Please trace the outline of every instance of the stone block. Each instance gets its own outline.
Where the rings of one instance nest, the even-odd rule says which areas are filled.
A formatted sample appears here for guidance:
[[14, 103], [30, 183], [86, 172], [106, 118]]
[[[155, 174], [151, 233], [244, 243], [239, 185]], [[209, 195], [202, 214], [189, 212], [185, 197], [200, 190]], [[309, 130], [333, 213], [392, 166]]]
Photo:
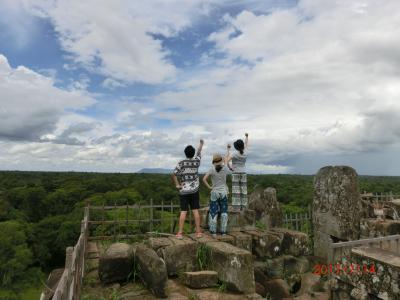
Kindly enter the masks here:
[[246, 234], [242, 232], [229, 232], [229, 235], [233, 237], [234, 238], [233, 245], [246, 250], [250, 252], [252, 252], [252, 236], [248, 234]]
[[168, 239], [171, 241], [171, 245], [161, 249], [159, 253], [163, 258], [167, 267], [167, 271], [169, 275], [177, 275], [182, 272], [189, 271], [197, 271], [197, 259], [196, 257], [198, 244], [189, 237], [185, 237], [181, 240], [174, 237]]
[[310, 264], [307, 258], [305, 257], [295, 257], [288, 255], [284, 257], [284, 272], [286, 276], [289, 276], [295, 274], [302, 274], [307, 272], [310, 271]]
[[108, 247], [106, 251], [100, 256], [99, 263], [99, 267], [98, 271], [100, 280], [104, 283], [110, 283], [122, 281], [126, 281], [129, 275], [133, 271], [134, 258], [133, 247], [125, 243], [114, 243]]
[[382, 221], [375, 219], [362, 219], [360, 225], [361, 234], [361, 238], [366, 238], [386, 236], [391, 235], [400, 234], [400, 220], [393, 220], [387, 219]]
[[228, 289], [247, 294], [254, 293], [255, 291], [254, 271], [253, 258], [250, 252], [227, 243], [221, 242], [210, 242], [206, 244], [209, 254], [209, 268], [217, 272], [220, 280], [226, 283]]
[[213, 287], [217, 285], [218, 281], [218, 273], [214, 271], [199, 271], [195, 272], [185, 272], [183, 275], [183, 280], [184, 284], [191, 288], [195, 289]]
[[284, 228], [274, 228], [270, 230], [275, 233], [283, 234], [283, 237], [281, 245], [281, 252], [289, 255], [298, 256], [309, 255], [311, 252], [311, 241], [308, 235], [305, 233]]
[[250, 235], [251, 235], [253, 240], [252, 250], [255, 255], [260, 258], [270, 258], [277, 257], [281, 252], [281, 243], [284, 235], [268, 231], [256, 230], [247, 230], [243, 232]]
[[155, 251], [157, 252], [160, 248], [164, 248], [173, 244], [171, 240], [169, 238], [165, 237], [160, 237], [156, 238], [154, 237], [150, 237], [150, 238], [146, 240], [146, 245], [147, 245]]
[[157, 254], [154, 250], [142, 244], [136, 247], [135, 256], [135, 262], [139, 275], [147, 287], [156, 297], [165, 298], [167, 297], [167, 281], [168, 279], [166, 266], [164, 262]]
[[266, 229], [274, 227], [278, 227], [282, 225], [282, 221], [283, 217], [282, 210], [280, 204], [277, 200], [276, 192], [275, 188], [270, 187], [265, 189], [259, 188], [254, 191], [249, 197], [249, 209], [254, 210], [255, 214], [255, 221], [257, 221], [264, 225]]

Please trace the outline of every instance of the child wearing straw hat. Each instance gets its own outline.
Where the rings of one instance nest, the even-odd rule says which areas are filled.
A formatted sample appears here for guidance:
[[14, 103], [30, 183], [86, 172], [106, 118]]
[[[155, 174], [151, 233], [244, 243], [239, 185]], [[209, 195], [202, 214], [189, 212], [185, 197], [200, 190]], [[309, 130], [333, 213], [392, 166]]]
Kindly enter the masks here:
[[[225, 165], [227, 157], [223, 158], [220, 154], [214, 154], [212, 162], [213, 166], [206, 174], [203, 178], [203, 181], [207, 188], [211, 189], [211, 193], [209, 207], [209, 230], [213, 237], [216, 237], [217, 231], [217, 218], [220, 213], [221, 218], [220, 223], [220, 232], [223, 236], [227, 232], [228, 212], [228, 197], [229, 191], [228, 187], [226, 183], [226, 178], [230, 171], [226, 165]], [[208, 180], [210, 176], [212, 184], [210, 187]]]

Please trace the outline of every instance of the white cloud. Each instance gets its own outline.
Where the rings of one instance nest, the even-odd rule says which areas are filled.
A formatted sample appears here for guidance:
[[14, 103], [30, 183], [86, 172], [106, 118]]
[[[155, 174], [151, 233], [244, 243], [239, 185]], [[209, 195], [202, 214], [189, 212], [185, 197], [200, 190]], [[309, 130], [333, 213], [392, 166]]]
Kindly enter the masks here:
[[194, 17], [198, 17], [199, 13], [207, 13], [207, 2], [201, 1], [135, 1], [135, 2], [124, 0], [114, 1], [98, 0], [80, 1], [58, 0], [53, 2], [43, 1], [29, 1], [32, 12], [39, 16], [47, 18], [52, 22], [59, 37], [62, 48], [70, 54], [70, 59], [75, 63], [86, 68], [91, 71], [101, 74], [115, 80], [105, 82], [106, 86], [111, 83], [122, 82], [130, 83], [138, 81], [153, 84], [159, 83], [173, 79], [176, 73], [176, 68], [168, 59], [168, 50], [163, 48], [160, 41], [155, 38], [150, 34], [174, 35], [192, 22]]
[[0, 54], [0, 138], [4, 138], [14, 140], [39, 140], [43, 135], [51, 133], [55, 130], [59, 119], [68, 111], [78, 111], [96, 102], [84, 90], [63, 90], [54, 86], [54, 80], [37, 73], [25, 67], [21, 66], [14, 69], [9, 65], [6, 57]]

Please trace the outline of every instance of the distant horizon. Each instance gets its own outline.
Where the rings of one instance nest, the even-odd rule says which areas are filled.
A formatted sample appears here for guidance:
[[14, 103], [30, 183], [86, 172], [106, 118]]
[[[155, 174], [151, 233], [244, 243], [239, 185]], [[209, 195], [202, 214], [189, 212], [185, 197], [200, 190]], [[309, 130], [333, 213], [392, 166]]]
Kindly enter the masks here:
[[398, 74], [400, 65], [400, 1], [390, 0], [379, 2], [372, 0], [348, 1], [289, 0], [275, 1], [271, 0], [233, 1], [226, 0], [158, 1], [55, 0], [51, 1], [19, 0], [2, 0], [0, 7], [0, 167], [9, 170], [66, 170], [127, 173], [154, 165], [163, 168], [173, 168], [182, 157], [184, 147], [189, 144], [197, 147], [199, 140], [205, 139], [202, 168], [209, 168], [213, 152], [225, 153], [227, 145], [249, 133], [249, 154], [246, 166], [249, 173], [274, 174], [314, 174], [322, 165], [350, 165], [361, 174], [383, 174], [394, 176], [400, 174], [400, 78]]
[[[141, 169], [136, 171], [128, 172], [120, 172], [116, 171], [112, 172], [90, 171], [85, 171], [63, 170], [8, 170], [0, 169], [0, 172], [16, 172], [49, 173], [83, 173], [98, 174], [156, 174], [167, 175], [172, 173], [173, 170], [171, 169], [169, 170], [171, 173], [165, 173], [139, 172], [144, 169]], [[282, 175], [315, 176], [317, 172], [312, 174], [298, 173], [251, 173], [250, 171], [249, 175]], [[357, 172], [358, 176], [367, 177], [400, 177], [400, 175], [393, 175], [371, 174], [358, 174]], [[207, 170], [200, 170], [198, 174], [204, 175]], [[160, 169], [158, 168], [144, 168], [149, 170], [154, 169]], [[166, 171], [169, 169], [161, 169]], [[323, 166], [322, 168], [327, 166]]]

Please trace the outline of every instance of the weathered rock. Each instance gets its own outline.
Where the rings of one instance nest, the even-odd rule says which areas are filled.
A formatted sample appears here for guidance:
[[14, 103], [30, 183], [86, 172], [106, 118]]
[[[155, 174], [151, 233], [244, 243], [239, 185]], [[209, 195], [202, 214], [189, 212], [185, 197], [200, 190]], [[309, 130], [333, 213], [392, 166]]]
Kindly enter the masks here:
[[210, 264], [210, 268], [218, 273], [219, 279], [227, 284], [227, 288], [233, 290], [244, 293], [254, 293], [255, 289], [253, 259], [251, 253], [243, 249], [241, 249], [230, 244], [222, 242], [209, 242], [207, 245], [209, 252]]
[[279, 279], [272, 279], [266, 283], [265, 288], [267, 294], [267, 298], [269, 296], [271, 300], [280, 300], [284, 298], [290, 297], [290, 293], [289, 291], [290, 287], [288, 285], [285, 280]]
[[392, 220], [386, 219], [385, 221], [381, 221], [376, 219], [362, 219], [360, 225], [361, 234], [361, 238], [365, 238], [378, 237], [390, 235], [400, 234], [400, 220]]
[[[326, 247], [330, 237], [331, 236], [335, 237], [340, 240], [354, 240], [359, 238], [360, 234], [361, 204], [361, 199], [358, 186], [358, 180], [356, 171], [350, 167], [344, 166], [329, 166], [320, 169], [314, 180], [313, 222], [314, 228], [314, 255], [328, 258], [328, 251]], [[320, 241], [319, 237], [323, 238]]]
[[266, 189], [259, 188], [254, 191], [249, 197], [249, 209], [255, 210], [255, 220], [258, 221], [265, 226], [266, 230], [272, 227], [278, 227], [282, 225], [283, 214], [279, 203], [276, 196], [276, 189], [270, 187]]
[[197, 258], [196, 258], [198, 243], [187, 237], [181, 240], [172, 237], [168, 239], [172, 242], [172, 245], [166, 247], [161, 249], [162, 256], [164, 259], [167, 269], [168, 275], [176, 275], [182, 272], [189, 271], [195, 271], [197, 268]]
[[310, 264], [307, 258], [303, 257], [297, 257], [289, 256], [289, 255], [284, 257], [284, 269], [285, 274], [289, 276], [293, 274], [302, 274], [308, 272], [310, 269]]
[[300, 289], [297, 293], [297, 295], [308, 294], [315, 292], [324, 292], [323, 287], [322, 289], [323, 285], [320, 282], [321, 277], [318, 275], [311, 273], [301, 274], [301, 285]]
[[167, 297], [167, 293], [166, 289], [167, 283], [167, 270], [164, 262], [157, 254], [153, 249], [149, 248], [144, 245], [138, 245], [135, 252], [135, 257], [136, 265], [139, 275], [147, 287], [155, 296], [163, 298]]
[[183, 280], [184, 284], [191, 288], [196, 288], [194, 289], [202, 288], [213, 287], [217, 285], [218, 281], [218, 273], [214, 271], [199, 271], [195, 272], [185, 272], [183, 276]]
[[274, 233], [278, 233], [284, 235], [281, 244], [281, 252], [289, 255], [298, 256], [309, 255], [311, 252], [311, 243], [310, 239], [308, 235], [302, 232], [291, 230], [284, 228], [274, 228], [270, 230]]
[[155, 251], [157, 252], [160, 248], [165, 248], [165, 247], [173, 245], [172, 241], [169, 238], [165, 237], [159, 237], [157, 238], [151, 237], [146, 241], [146, 245], [147, 245]]
[[281, 252], [281, 245], [283, 237], [283, 234], [276, 233], [268, 231], [256, 230], [245, 230], [244, 232], [252, 236], [253, 242], [253, 252], [257, 257], [262, 258], [272, 258], [278, 256]]
[[250, 252], [252, 252], [252, 236], [248, 234], [246, 234], [242, 232], [231, 232], [228, 234], [234, 238], [233, 244], [238, 247], [246, 250]]
[[110, 283], [122, 281], [126, 281], [129, 275], [133, 269], [134, 258], [133, 247], [125, 243], [115, 243], [110, 245], [104, 254], [101, 255], [99, 261], [99, 267], [98, 271], [100, 280], [104, 283]]
[[267, 268], [266, 272], [264, 272], [270, 279], [274, 279], [283, 278], [284, 276], [284, 260], [285, 256], [280, 256], [278, 257], [266, 260]]
[[266, 283], [266, 282], [270, 280], [270, 278], [269, 278], [259, 269], [255, 269], [254, 274], [256, 284], [257, 282], [264, 286]]
[[[366, 292], [375, 296], [381, 299], [400, 299], [400, 256], [392, 252], [376, 248], [366, 247], [352, 248], [350, 260], [355, 266], [360, 265], [360, 270], [354, 267], [354, 272], [341, 272], [340, 277], [340, 281], [345, 282], [351, 285], [350, 292], [361, 295], [360, 291], [354, 290], [354, 288], [364, 288]], [[364, 270], [364, 264], [367, 268]]]
[[255, 285], [255, 289], [256, 293], [262, 296], [262, 297], [266, 297], [267, 294], [265, 289], [263, 285], [258, 282], [256, 282]]

